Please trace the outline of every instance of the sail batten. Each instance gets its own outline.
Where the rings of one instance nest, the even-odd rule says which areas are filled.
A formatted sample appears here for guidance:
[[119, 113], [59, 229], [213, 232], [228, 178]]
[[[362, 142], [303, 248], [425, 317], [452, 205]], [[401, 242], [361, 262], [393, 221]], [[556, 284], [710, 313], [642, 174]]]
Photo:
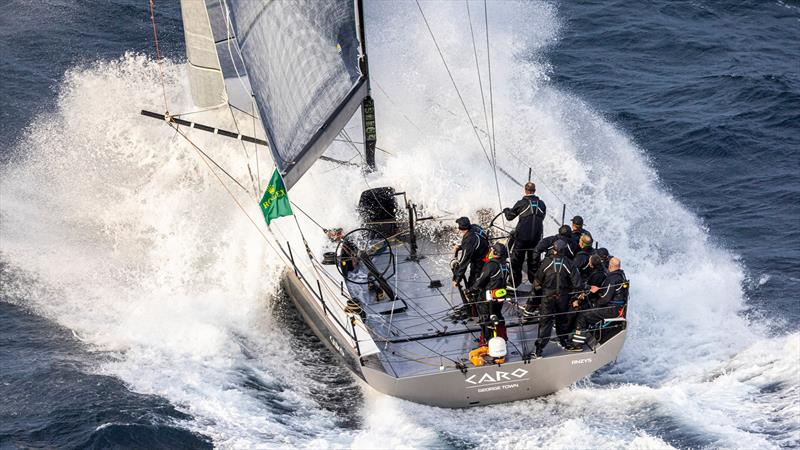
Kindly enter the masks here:
[[[226, 88], [238, 84], [252, 90], [275, 162], [289, 188], [298, 181], [330, 144], [356, 111], [367, 92], [367, 83], [359, 64], [360, 51], [354, 0], [286, 0], [266, 2], [247, 0], [205, 0]], [[229, 99], [236, 97], [229, 91]]]

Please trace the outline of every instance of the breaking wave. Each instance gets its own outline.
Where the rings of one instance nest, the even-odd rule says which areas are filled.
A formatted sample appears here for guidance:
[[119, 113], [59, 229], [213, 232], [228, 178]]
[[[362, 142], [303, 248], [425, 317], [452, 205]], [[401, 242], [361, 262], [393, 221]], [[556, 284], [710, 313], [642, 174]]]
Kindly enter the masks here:
[[[542, 196], [554, 212], [564, 200], [568, 214], [582, 214], [595, 237], [621, 259], [632, 282], [629, 337], [618, 363], [573, 387], [545, 398], [470, 410], [429, 408], [384, 396], [348, 376], [305, 329], [279, 291], [281, 264], [189, 145], [162, 123], [139, 116], [139, 108], [160, 109], [163, 103], [158, 70], [153, 61], [138, 54], [75, 68], [66, 74], [55, 110], [38, 116], [14, 148], [16, 159], [1, 170], [2, 214], [0, 252], [8, 272], [26, 282], [4, 286], [15, 301], [68, 328], [100, 356], [96, 371], [121, 378], [135, 391], [163, 396], [192, 416], [180, 425], [207, 435], [223, 447], [299, 445], [323, 447], [598, 447], [773, 447], [799, 444], [797, 366], [800, 334], [768, 338], [761, 326], [742, 317], [744, 270], [736, 256], [710, 242], [703, 224], [663, 188], [645, 153], [625, 135], [579, 99], [550, 85], [543, 50], [558, 38], [557, 12], [551, 5], [537, 3], [490, 14], [494, 116], [498, 164], [520, 180], [532, 166]], [[390, 185], [409, 193], [429, 211], [455, 216], [497, 206], [494, 177], [413, 2], [368, 11], [370, 60], [380, 139], [382, 171], [365, 180], [359, 170], [321, 162], [292, 190], [293, 199], [314, 217], [339, 217], [337, 225], [348, 227], [357, 223], [352, 209], [365, 185]], [[465, 10], [460, 4], [422, 4], [476, 125], [484, 122]], [[267, 180], [271, 164], [234, 142], [196, 132], [190, 136], [249, 189], [249, 167]], [[167, 61], [164, 66], [170, 111], [192, 111], [183, 63]], [[517, 198], [520, 188], [501, 173], [500, 192], [506, 204]], [[232, 128], [227, 112], [197, 113], [197, 120]], [[341, 144], [330, 151], [334, 156], [352, 158], [353, 150]], [[473, 15], [476, 36], [484, 36], [479, 7]], [[258, 218], [258, 207], [251, 201], [246, 212]]]

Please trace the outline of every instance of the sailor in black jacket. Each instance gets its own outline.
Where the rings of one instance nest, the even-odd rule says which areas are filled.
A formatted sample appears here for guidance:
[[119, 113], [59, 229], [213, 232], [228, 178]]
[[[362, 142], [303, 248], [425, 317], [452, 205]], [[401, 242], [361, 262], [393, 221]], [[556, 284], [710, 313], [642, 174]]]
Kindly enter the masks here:
[[[600, 286], [607, 276], [608, 274], [602, 262], [602, 258], [598, 255], [594, 254], [589, 258], [589, 269], [587, 274], [584, 280], [586, 287], [596, 286]], [[600, 296], [596, 293], [590, 293], [588, 298], [592, 300]]]
[[507, 221], [519, 219], [513, 234], [513, 238], [509, 243], [511, 255], [511, 264], [512, 276], [511, 281], [515, 287], [522, 283], [522, 267], [527, 259], [527, 273], [529, 281], [533, 280], [538, 267], [539, 257], [532, 251], [542, 237], [543, 231], [543, 221], [546, 214], [546, 205], [538, 196], [534, 195], [537, 186], [532, 182], [527, 182], [524, 188], [524, 196], [510, 208], [505, 208], [503, 212]]
[[586, 342], [585, 330], [590, 326], [602, 320], [623, 316], [628, 297], [628, 281], [622, 269], [620, 260], [613, 256], [609, 261], [609, 272], [605, 279], [600, 286], [592, 285], [589, 290], [598, 296], [592, 305], [592, 309], [578, 313], [576, 331], [573, 337], [573, 343], [580, 345]]
[[579, 240], [579, 250], [573, 259], [573, 262], [580, 272], [585, 281], [590, 271], [589, 260], [591, 256], [595, 253], [595, 249], [592, 246], [593, 241], [591, 235], [582, 235]]
[[[600, 286], [605, 279], [607, 275], [605, 268], [599, 255], [593, 254], [588, 259], [587, 270], [581, 271], [581, 278], [584, 285], [584, 289], [589, 286]], [[599, 296], [597, 293], [586, 292], [573, 301], [571, 305], [571, 310], [577, 313], [582, 310], [591, 309], [593, 304]], [[569, 329], [572, 330], [576, 321], [577, 314], [569, 314], [570, 322]], [[581, 254], [580, 252], [573, 262], [577, 261]]]
[[591, 233], [583, 227], [584, 222], [582, 217], [575, 215], [572, 220], [572, 226], [571, 230], [573, 235], [574, 245], [579, 248], [579, 240], [582, 236], [587, 235], [590, 237], [592, 237]]
[[[508, 251], [504, 244], [498, 242], [493, 245], [490, 253], [488, 262], [484, 265], [480, 275], [471, 287], [471, 291], [475, 293], [476, 298], [481, 298], [481, 302], [488, 302], [489, 316], [496, 316], [498, 321], [497, 331], [497, 335], [507, 340], [507, 337], [504, 318], [502, 312], [503, 303], [506, 297], [505, 289], [508, 285], [509, 272], [510, 270], [508, 262]], [[486, 342], [491, 338], [486, 327], [484, 325], [484, 338]]]
[[579, 272], [574, 266], [571, 260], [565, 256], [567, 245], [564, 241], [555, 241], [549, 256], [543, 260], [535, 278], [534, 291], [540, 291], [543, 296], [539, 310], [541, 317], [539, 321], [538, 338], [536, 342], [536, 356], [540, 357], [544, 348], [549, 341], [554, 321], [556, 326], [556, 331], [563, 346], [567, 347], [567, 336], [570, 331], [569, 326], [570, 320], [565, 313], [569, 311], [570, 301], [570, 293], [582, 288], [581, 280]]
[[485, 231], [478, 225], [471, 224], [469, 219], [464, 216], [456, 220], [459, 229], [462, 234], [462, 243], [454, 248], [461, 251], [460, 257], [456, 260], [453, 270], [453, 286], [458, 288], [459, 282], [465, 277], [468, 266], [470, 271], [464, 287], [471, 286], [480, 273], [489, 250], [489, 242]]

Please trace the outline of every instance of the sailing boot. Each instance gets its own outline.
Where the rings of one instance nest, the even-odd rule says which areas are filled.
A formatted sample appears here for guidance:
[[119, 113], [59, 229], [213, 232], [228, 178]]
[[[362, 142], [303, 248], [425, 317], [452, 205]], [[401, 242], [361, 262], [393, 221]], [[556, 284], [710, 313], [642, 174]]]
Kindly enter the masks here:
[[[571, 339], [565, 339], [565, 342], [562, 343], [562, 347], [569, 352], [583, 352], [583, 343], [577, 343], [574, 339], [575, 334], [579, 332], [575, 331], [577, 332], [573, 334]], [[583, 337], [580, 335], [579, 339]]]
[[577, 330], [576, 330], [572, 337], [572, 341], [573, 347], [577, 347], [582, 349], [583, 345], [585, 344], [587, 339], [587, 335], [585, 331]]
[[522, 313], [521, 318], [523, 324], [527, 324], [535, 321], [535, 319], [538, 315], [538, 310], [534, 306], [530, 304], [526, 304], [525, 306], [519, 307]]

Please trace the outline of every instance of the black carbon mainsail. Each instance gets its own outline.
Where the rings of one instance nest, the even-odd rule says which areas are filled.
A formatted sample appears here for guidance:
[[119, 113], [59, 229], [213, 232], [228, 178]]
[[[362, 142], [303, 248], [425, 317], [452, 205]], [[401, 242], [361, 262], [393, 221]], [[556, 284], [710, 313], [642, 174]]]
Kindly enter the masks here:
[[[355, 6], [353, 0], [278, 1], [226, 0], [206, 0], [213, 37], [231, 104], [241, 110], [249, 110], [233, 92], [250, 89], [255, 99], [274, 160], [285, 181], [287, 188], [291, 188], [323, 153], [356, 111], [367, 94], [367, 81], [359, 66], [360, 53]], [[235, 83], [247, 86], [241, 90]]]

